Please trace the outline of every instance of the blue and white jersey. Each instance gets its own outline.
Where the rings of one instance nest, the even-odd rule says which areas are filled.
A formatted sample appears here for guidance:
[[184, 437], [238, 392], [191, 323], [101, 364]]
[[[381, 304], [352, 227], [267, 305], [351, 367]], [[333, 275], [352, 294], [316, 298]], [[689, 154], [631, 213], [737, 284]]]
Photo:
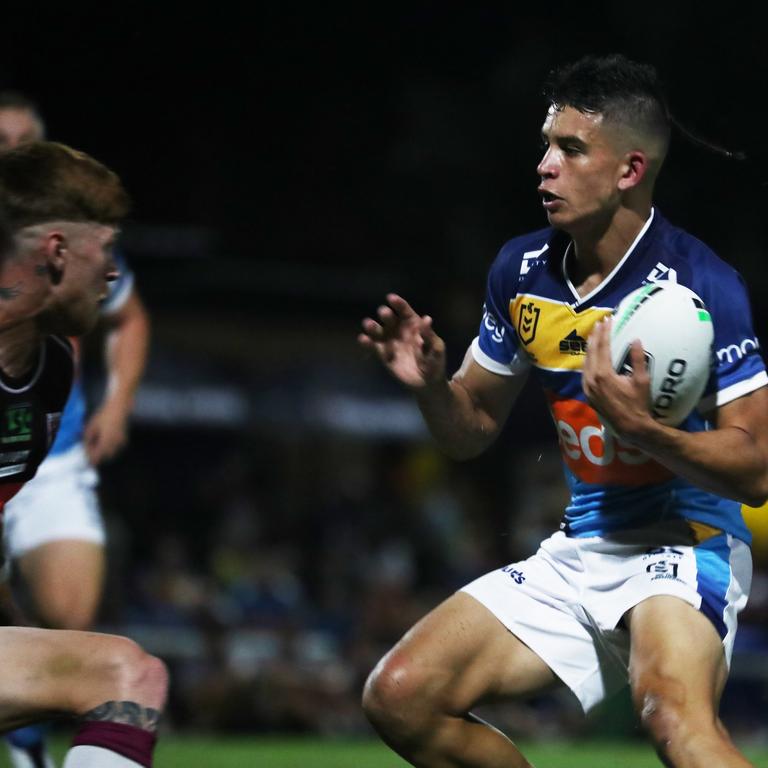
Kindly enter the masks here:
[[[86, 417], [86, 403], [81, 374], [79, 365], [76, 376], [64, 410], [56, 439], [49, 452], [50, 456], [64, 453], [80, 442], [83, 434]], [[121, 255], [116, 252], [115, 259], [119, 272], [119, 277], [109, 284], [109, 293], [101, 308], [102, 315], [106, 317], [119, 311], [127, 301], [133, 289], [134, 277]]]
[[580, 298], [568, 275], [570, 237], [550, 227], [509, 241], [502, 248], [490, 270], [483, 320], [471, 350], [478, 365], [502, 375], [518, 375], [532, 368], [543, 386], [557, 430], [571, 501], [565, 512], [562, 528], [571, 536], [605, 535], [676, 519], [686, 520], [694, 534], [702, 540], [723, 530], [749, 543], [750, 535], [742, 519], [739, 504], [699, 489], [607, 431], [582, 391], [581, 373], [588, 338], [596, 322], [609, 315], [624, 296], [641, 285], [670, 279], [694, 290], [704, 301], [712, 317], [715, 334], [715, 367], [700, 404], [679, 428], [694, 432], [709, 428], [703, 414], [768, 384], [768, 378], [752, 323], [748, 296], [741, 276], [698, 240], [668, 222], [655, 210], [616, 268], [589, 294]]

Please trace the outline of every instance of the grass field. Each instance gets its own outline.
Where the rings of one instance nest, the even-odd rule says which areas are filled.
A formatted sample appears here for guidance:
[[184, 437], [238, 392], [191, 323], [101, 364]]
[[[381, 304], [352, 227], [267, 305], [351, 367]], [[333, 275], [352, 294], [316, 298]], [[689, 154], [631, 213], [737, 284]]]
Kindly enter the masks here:
[[[350, 742], [307, 740], [203, 738], [202, 737], [168, 737], [161, 742], [156, 753], [155, 768], [402, 768], [407, 764], [379, 743], [366, 741]], [[527, 757], [539, 768], [657, 768], [661, 765], [649, 747], [642, 744], [599, 742], [580, 742], [569, 745], [556, 743], [522, 745]], [[768, 766], [768, 750], [746, 750], [756, 766]], [[54, 753], [60, 757], [65, 749], [65, 743], [57, 738], [54, 745]], [[8, 765], [6, 756], [0, 748], [0, 766], [4, 768]]]

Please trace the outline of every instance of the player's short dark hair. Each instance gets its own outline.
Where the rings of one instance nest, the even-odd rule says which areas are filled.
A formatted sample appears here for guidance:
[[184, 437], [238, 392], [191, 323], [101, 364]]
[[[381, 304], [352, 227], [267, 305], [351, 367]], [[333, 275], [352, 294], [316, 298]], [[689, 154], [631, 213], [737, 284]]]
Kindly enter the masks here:
[[620, 54], [605, 56], [588, 56], [552, 71], [546, 82], [544, 92], [550, 104], [558, 110], [569, 106], [584, 113], [600, 113], [606, 122], [621, 123], [663, 140], [665, 147], [669, 140], [671, 123], [665, 90], [657, 71], [652, 65], [636, 62]]
[[41, 141], [22, 145], [0, 155], [0, 222], [5, 233], [12, 235], [27, 226], [52, 221], [85, 222], [114, 226], [126, 216], [130, 208], [130, 199], [119, 178], [114, 172], [88, 155], [60, 143]]
[[18, 91], [10, 90], [2, 90], [0, 93], [0, 110], [9, 109], [25, 110], [31, 113], [42, 123], [42, 118], [40, 110], [37, 103], [33, 99]]

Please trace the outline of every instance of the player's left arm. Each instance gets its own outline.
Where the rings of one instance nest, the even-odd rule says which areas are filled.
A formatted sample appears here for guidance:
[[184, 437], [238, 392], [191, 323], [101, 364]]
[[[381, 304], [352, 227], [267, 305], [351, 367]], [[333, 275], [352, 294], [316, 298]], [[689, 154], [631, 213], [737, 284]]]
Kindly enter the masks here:
[[633, 376], [620, 376], [613, 370], [610, 357], [610, 320], [598, 324], [590, 337], [583, 372], [583, 389], [590, 403], [609, 423], [620, 439], [638, 448], [673, 472], [705, 490], [757, 507], [768, 499], [768, 387], [762, 387], [717, 408], [712, 417], [714, 428], [708, 431], [688, 432], [663, 425], [654, 419], [649, 408], [650, 382], [641, 345], [637, 341], [632, 350]]
[[150, 331], [150, 324], [147, 312], [134, 287], [120, 308], [106, 317], [107, 329], [105, 337], [105, 348], [107, 375], [107, 384], [104, 399], [87, 423], [84, 436], [86, 452], [91, 463], [97, 465], [113, 456], [126, 444], [128, 421], [135, 394], [146, 365]]

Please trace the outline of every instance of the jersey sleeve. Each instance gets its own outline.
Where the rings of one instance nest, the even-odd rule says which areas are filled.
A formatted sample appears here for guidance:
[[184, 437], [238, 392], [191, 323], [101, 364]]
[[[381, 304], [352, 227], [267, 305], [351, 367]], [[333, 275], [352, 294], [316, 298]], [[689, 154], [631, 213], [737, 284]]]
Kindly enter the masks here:
[[504, 246], [489, 271], [483, 314], [478, 335], [472, 343], [471, 349], [474, 360], [485, 369], [500, 375], [511, 376], [526, 373], [530, 366], [529, 360], [519, 346], [516, 334], [510, 320], [508, 307], [514, 295], [510, 290], [510, 275], [516, 282], [519, 270], [513, 270], [511, 263], [513, 259], [509, 246]]
[[133, 291], [134, 285], [134, 276], [121, 253], [116, 252], [114, 257], [119, 273], [118, 278], [109, 284], [109, 293], [101, 308], [102, 315], [109, 316], [119, 312], [125, 304]]
[[752, 322], [752, 316], [748, 294], [742, 276], [724, 263], [719, 270], [713, 270], [710, 276], [710, 283], [705, 302], [712, 316], [714, 330], [713, 371], [699, 407], [703, 412], [721, 406], [768, 384], [768, 377]]

